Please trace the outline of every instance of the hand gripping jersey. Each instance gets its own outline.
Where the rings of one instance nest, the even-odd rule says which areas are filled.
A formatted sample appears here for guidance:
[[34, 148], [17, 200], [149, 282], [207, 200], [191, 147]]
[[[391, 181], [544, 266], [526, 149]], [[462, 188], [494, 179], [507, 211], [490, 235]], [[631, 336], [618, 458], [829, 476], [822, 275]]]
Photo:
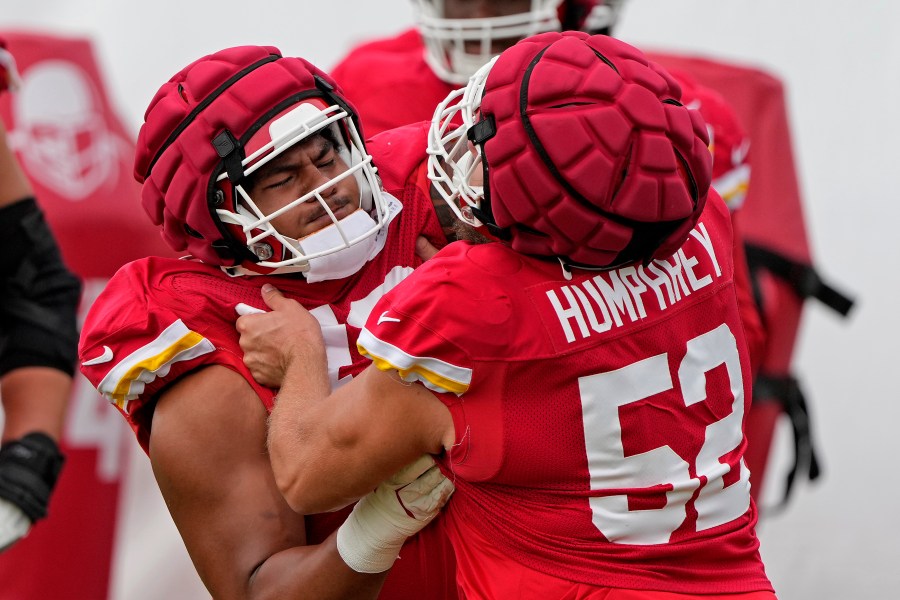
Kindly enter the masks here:
[[[387, 243], [381, 252], [354, 275], [346, 279], [308, 284], [303, 278], [288, 276], [229, 277], [221, 269], [193, 261], [157, 258], [134, 261], [120, 270], [95, 302], [85, 322], [79, 354], [84, 374], [123, 414], [146, 451], [156, 396], [165, 388], [193, 370], [208, 365], [222, 365], [243, 375], [267, 409], [271, 410], [275, 391], [257, 384], [244, 365], [235, 327], [235, 305], [240, 302], [266, 310], [259, 289], [268, 281], [310, 310], [322, 324], [332, 385], [337, 386], [363, 370], [370, 363], [356, 351], [356, 337], [377, 300], [421, 264], [414, 251], [417, 236], [422, 234], [436, 243], [443, 237], [429, 200], [402, 180], [394, 190], [388, 180], [385, 187], [403, 199], [403, 210], [389, 225]], [[388, 599], [455, 598], [453, 554], [442, 531], [432, 525], [407, 542], [379, 597]], [[307, 517], [308, 543], [322, 542], [344, 519], [349, 510]], [[402, 147], [402, 135], [391, 139]]]
[[392, 369], [436, 392], [452, 413], [458, 439], [440, 466], [456, 483], [456, 493], [442, 515], [457, 554], [459, 586], [464, 597], [534, 599], [556, 597], [606, 597], [607, 587], [698, 594], [772, 591], [757, 550], [755, 506], [750, 499], [749, 473], [741, 458], [746, 445], [742, 427], [750, 396], [750, 371], [734, 288], [729, 214], [719, 198], [711, 194], [707, 209], [681, 249], [668, 259], [606, 271], [574, 271], [569, 279], [556, 261], [544, 261], [517, 254], [501, 244], [451, 244], [378, 303], [359, 338], [359, 347], [381, 369]]

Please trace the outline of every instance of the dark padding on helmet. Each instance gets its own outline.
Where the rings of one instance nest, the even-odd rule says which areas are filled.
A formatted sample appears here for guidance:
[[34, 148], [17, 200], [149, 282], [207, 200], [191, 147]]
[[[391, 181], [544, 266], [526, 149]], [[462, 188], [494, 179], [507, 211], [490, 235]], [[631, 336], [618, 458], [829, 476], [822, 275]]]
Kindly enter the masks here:
[[248, 260], [247, 256], [222, 254], [222, 239], [229, 236], [214, 215], [213, 179], [223, 168], [223, 160], [211, 142], [226, 129], [237, 139], [244, 140], [272, 114], [274, 108], [299, 94], [317, 90], [316, 77], [336, 88], [331, 77], [301, 58], [283, 58], [276, 47], [243, 46], [228, 49], [206, 56], [188, 65], [160, 88], [145, 113], [145, 121], [139, 133], [133, 175], [142, 185], [142, 203], [151, 220], [161, 227], [164, 240], [176, 251], [187, 250], [195, 257], [209, 264], [232, 265]]
[[574, 264], [602, 267], [671, 255], [685, 240], [704, 208], [711, 177], [711, 158], [706, 127], [698, 112], [680, 105], [680, 87], [670, 75], [635, 48], [616, 39], [577, 32], [546, 33], [525, 40], [503, 53], [489, 74], [481, 106], [482, 118], [495, 117], [497, 133], [484, 143], [483, 152], [487, 167], [491, 210], [498, 226], [510, 229], [512, 248], [527, 254], [564, 257]]

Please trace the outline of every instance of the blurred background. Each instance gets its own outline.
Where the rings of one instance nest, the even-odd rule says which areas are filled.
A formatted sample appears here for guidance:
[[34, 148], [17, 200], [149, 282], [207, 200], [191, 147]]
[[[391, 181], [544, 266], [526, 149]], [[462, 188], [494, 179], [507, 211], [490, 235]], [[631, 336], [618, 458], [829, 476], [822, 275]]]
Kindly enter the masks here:
[[[897, 200], [900, 120], [896, 101], [900, 92], [900, 3], [884, 0], [851, 3], [837, 0], [629, 0], [616, 36], [641, 48], [710, 58], [762, 69], [784, 83], [794, 157], [813, 260], [825, 278], [858, 300], [853, 312], [844, 320], [814, 301], [806, 304], [793, 363], [807, 394], [823, 475], [813, 484], [800, 477], [785, 510], [765, 510], [779, 502], [793, 453], [786, 423], [778, 424], [766, 476], [759, 533], [767, 569], [781, 600], [832, 599], [881, 599], [895, 596], [900, 580], [900, 511], [896, 508], [900, 486], [891, 476], [900, 444], [893, 425], [900, 422], [900, 395], [891, 383], [899, 326], [895, 304], [900, 278], [890, 266], [900, 259], [900, 204]], [[150, 98], [163, 82], [193, 59], [228, 46], [251, 43], [277, 46], [286, 54], [301, 55], [327, 70], [360, 41], [396, 33], [412, 25], [410, 0], [332, 0], [326, 3], [157, 0], [146, 4], [105, 0], [39, 0], [27, 3], [3, 3], [0, 31], [38, 32], [89, 39], [106, 88], [106, 102], [117, 112], [126, 137], [135, 137]], [[96, 407], [105, 473], [121, 482], [107, 518], [116, 524], [108, 598], [119, 600], [208, 598], [192, 568], [153, 481], [148, 461], [111, 407]], [[397, 90], [397, 111], [403, 111], [403, 97], [415, 90]], [[54, 565], [43, 565], [45, 577], [53, 577]], [[70, 598], [92, 598], [73, 589]], [[143, 218], [136, 206], [124, 212]]]

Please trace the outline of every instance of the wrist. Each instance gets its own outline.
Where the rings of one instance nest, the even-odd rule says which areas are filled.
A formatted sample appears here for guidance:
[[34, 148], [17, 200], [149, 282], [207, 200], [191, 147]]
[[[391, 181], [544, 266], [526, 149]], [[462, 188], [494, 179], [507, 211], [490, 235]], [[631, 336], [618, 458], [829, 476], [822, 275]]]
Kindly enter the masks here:
[[12, 440], [0, 446], [0, 497], [19, 507], [33, 523], [46, 515], [50, 496], [54, 488], [64, 461], [64, 457], [55, 441], [46, 434], [39, 432], [32, 432], [18, 439]]
[[370, 514], [372, 510], [365, 497], [359, 502], [338, 530], [336, 538], [338, 552], [346, 564], [355, 571], [362, 573], [381, 573], [391, 568], [408, 536], [381, 519]]

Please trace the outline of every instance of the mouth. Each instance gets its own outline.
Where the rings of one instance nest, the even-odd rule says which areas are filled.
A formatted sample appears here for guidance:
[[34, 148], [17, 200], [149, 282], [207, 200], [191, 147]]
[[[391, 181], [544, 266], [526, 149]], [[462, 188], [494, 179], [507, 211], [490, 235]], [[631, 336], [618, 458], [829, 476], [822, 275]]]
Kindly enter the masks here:
[[[357, 206], [347, 198], [343, 198], [335, 200], [330, 200], [328, 204], [334, 216], [335, 220], [339, 221], [348, 216], [356, 210]], [[333, 223], [332, 219], [324, 209], [320, 206], [310, 216], [305, 223], [309, 227], [321, 228]]]

